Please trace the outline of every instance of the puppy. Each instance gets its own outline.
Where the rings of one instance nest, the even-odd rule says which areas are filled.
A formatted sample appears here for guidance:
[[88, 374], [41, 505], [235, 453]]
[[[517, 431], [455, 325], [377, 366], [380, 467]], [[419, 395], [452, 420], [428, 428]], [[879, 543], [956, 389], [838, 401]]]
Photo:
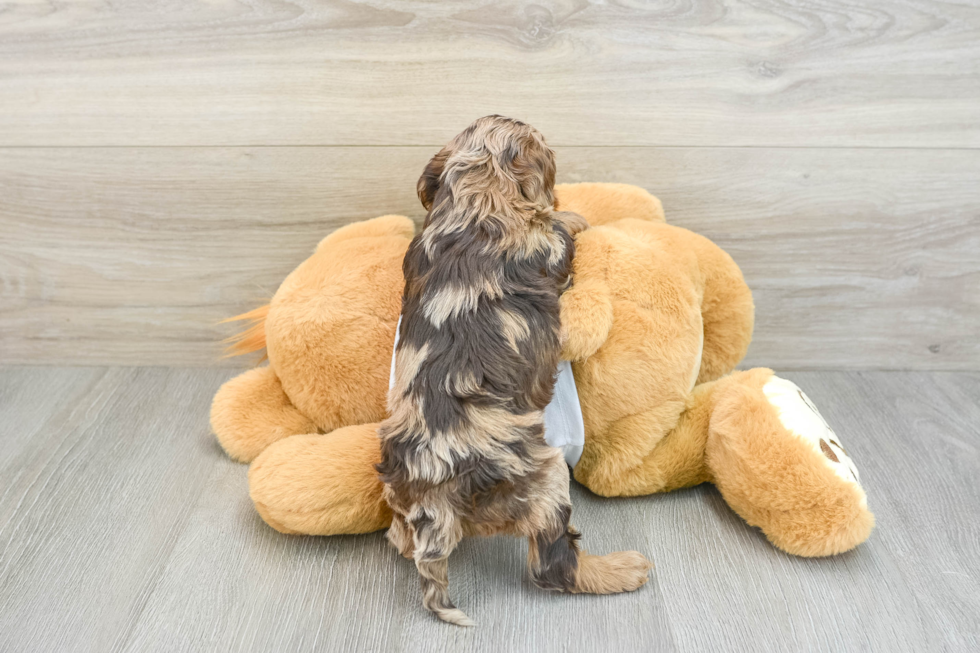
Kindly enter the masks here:
[[551, 399], [561, 348], [559, 295], [569, 283], [574, 247], [572, 235], [588, 226], [580, 215], [554, 212], [555, 155], [539, 132], [527, 124], [497, 115], [478, 119], [432, 158], [418, 182], [418, 195], [428, 212], [422, 232], [413, 239], [403, 262], [405, 286], [393, 385], [388, 398], [389, 417], [380, 427], [382, 462], [377, 466], [394, 519], [387, 536], [405, 557], [413, 558], [420, 573], [424, 606], [445, 622], [472, 626], [470, 619], [449, 600], [447, 559], [463, 536], [507, 534], [529, 538], [528, 566], [533, 583], [544, 589], [601, 594], [635, 590], [646, 582], [650, 563], [638, 552], [620, 552], [598, 558], [579, 550], [577, 533], [570, 525], [569, 473], [560, 451], [545, 444], [543, 411]]

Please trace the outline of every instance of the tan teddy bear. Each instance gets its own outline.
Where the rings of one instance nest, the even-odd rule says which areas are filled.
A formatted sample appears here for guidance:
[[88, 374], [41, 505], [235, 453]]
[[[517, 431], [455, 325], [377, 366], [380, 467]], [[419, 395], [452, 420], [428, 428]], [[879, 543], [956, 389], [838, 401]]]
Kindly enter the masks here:
[[[647, 495], [711, 481], [734, 511], [750, 524], [760, 527], [774, 545], [798, 556], [824, 556], [849, 550], [867, 539], [875, 523], [856, 471], [835, 433], [800, 389], [764, 368], [732, 372], [747, 350], [753, 327], [753, 299], [735, 262], [707, 238], [665, 223], [660, 202], [641, 188], [616, 184], [577, 184], [556, 186], [559, 207], [582, 214], [592, 226], [576, 238], [574, 285], [562, 297], [562, 321], [569, 334], [564, 354], [572, 363], [585, 426], [585, 444], [573, 476], [596, 494], [607, 496]], [[242, 316], [256, 323], [235, 342], [236, 354], [267, 349], [269, 366], [252, 369], [225, 383], [214, 398], [210, 423], [222, 446], [233, 459], [252, 463], [249, 473], [250, 494], [262, 519], [281, 532], [324, 535], [369, 532], [387, 527], [390, 518], [373, 465], [380, 460], [376, 426], [385, 417], [385, 400], [403, 282], [400, 265], [415, 228], [407, 217], [389, 215], [343, 227], [321, 241], [315, 252], [285, 279], [269, 305]]]

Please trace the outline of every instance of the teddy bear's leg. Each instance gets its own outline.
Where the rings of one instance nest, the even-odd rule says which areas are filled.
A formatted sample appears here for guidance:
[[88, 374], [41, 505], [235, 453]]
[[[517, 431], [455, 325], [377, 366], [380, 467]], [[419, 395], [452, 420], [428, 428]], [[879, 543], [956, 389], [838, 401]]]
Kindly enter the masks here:
[[272, 444], [255, 459], [248, 473], [250, 495], [259, 514], [271, 526], [282, 533], [321, 535], [349, 534], [373, 532], [389, 526], [392, 513], [382, 497], [383, 486], [373, 466], [381, 460], [379, 440], [376, 431], [379, 424], [366, 424], [341, 428], [328, 434], [295, 435]]
[[[619, 420], [605, 430], [601, 444], [587, 435], [583, 455], [574, 470], [575, 479], [600, 496], [641, 496], [699, 484], [710, 480], [704, 461], [704, 449], [707, 431], [706, 410], [687, 411], [683, 402], [674, 402], [634, 414]], [[665, 433], [665, 425], [676, 426]]]
[[247, 371], [223, 384], [213, 399], [210, 420], [212, 429], [222, 447], [232, 459], [242, 462], [250, 462], [270, 444], [288, 436], [317, 431], [314, 423], [293, 406], [283, 390], [280, 381], [272, 369], [266, 366]]
[[713, 404], [706, 448], [706, 463], [716, 485], [727, 502], [749, 524], [760, 527], [774, 545], [792, 554], [804, 556], [827, 556], [852, 549], [867, 539], [875, 523], [856, 470], [838, 437], [799, 388], [766, 369], [756, 369], [727, 376], [709, 400]]

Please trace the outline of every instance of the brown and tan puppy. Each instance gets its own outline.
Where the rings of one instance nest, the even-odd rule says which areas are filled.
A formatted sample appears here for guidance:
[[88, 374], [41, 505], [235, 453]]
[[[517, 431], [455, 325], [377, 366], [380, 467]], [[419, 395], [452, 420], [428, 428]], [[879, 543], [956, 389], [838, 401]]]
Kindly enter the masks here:
[[555, 155], [537, 130], [516, 120], [491, 115], [476, 121], [433, 157], [418, 182], [418, 194], [428, 213], [422, 231], [411, 243], [403, 263], [405, 287], [393, 386], [388, 396], [389, 417], [380, 427], [382, 462], [377, 466], [394, 519], [387, 536], [403, 555], [414, 559], [422, 579], [423, 604], [442, 620], [460, 625], [473, 625], [466, 615], [452, 604], [448, 591], [448, 557], [463, 536], [509, 534], [529, 538], [528, 565], [533, 582], [544, 589], [601, 594], [635, 590], [646, 582], [650, 563], [636, 551], [592, 557], [578, 549], [579, 534], [570, 526], [569, 474], [561, 453], [544, 442], [543, 411], [551, 399], [561, 348], [559, 296], [569, 283], [574, 247], [572, 235], [588, 225], [576, 214], [554, 212]]

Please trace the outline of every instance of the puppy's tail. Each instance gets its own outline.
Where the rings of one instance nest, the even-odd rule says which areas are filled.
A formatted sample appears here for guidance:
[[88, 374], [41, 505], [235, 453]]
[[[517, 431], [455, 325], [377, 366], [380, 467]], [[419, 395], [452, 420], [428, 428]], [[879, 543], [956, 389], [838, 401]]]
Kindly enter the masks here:
[[420, 574], [424, 607], [434, 613], [440, 620], [460, 626], [468, 627], [475, 626], [474, 622], [462, 611], [457, 608], [449, 598], [448, 585], [448, 556], [435, 559], [416, 559], [416, 565]]

